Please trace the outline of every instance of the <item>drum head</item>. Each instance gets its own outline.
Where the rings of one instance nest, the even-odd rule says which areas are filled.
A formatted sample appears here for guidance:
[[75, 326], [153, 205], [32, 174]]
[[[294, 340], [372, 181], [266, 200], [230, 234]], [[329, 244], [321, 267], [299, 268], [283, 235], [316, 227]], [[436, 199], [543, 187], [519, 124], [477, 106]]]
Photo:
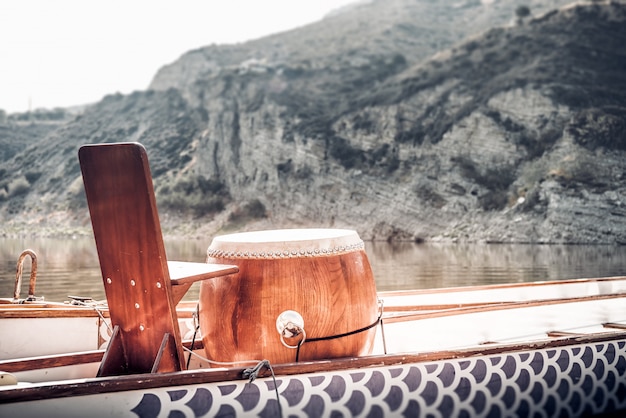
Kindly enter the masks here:
[[356, 231], [343, 229], [284, 229], [282, 230], [271, 230], [239, 233], [219, 236], [214, 238], [207, 252], [208, 257], [217, 258], [275, 258], [323, 256], [363, 250], [364, 246], [363, 242]]

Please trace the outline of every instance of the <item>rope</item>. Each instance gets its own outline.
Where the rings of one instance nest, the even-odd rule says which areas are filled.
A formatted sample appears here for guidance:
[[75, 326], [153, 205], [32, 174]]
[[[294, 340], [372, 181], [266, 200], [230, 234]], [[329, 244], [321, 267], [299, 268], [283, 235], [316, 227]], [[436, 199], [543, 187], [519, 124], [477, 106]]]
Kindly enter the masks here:
[[271, 374], [273, 380], [279, 412], [278, 416], [282, 418], [282, 408], [278, 391], [278, 387], [273, 369], [269, 361], [267, 360], [251, 360], [235, 362], [217, 362], [201, 356], [193, 352], [197, 334], [200, 328], [200, 325], [198, 320], [199, 316], [199, 303], [193, 315], [195, 326], [194, 332], [191, 343], [190, 349], [183, 347], [189, 354], [187, 361], [187, 369], [189, 369], [192, 355], [193, 355], [211, 364], [222, 365], [233, 365], [239, 363], [248, 363], [253, 361], [257, 361], [257, 363], [254, 367], [248, 368], [243, 371], [243, 377], [249, 379], [249, 383], [252, 384], [257, 377], [263, 367], [268, 368]]
[[188, 357], [186, 367], [188, 370], [190, 365], [191, 359], [191, 354], [193, 354], [194, 347], [195, 343], [196, 336], [199, 329], [200, 328], [199, 325], [197, 325], [194, 331], [194, 333], [192, 339], [191, 345], [189, 350], [190, 354]]
[[211, 360], [196, 353], [185, 347], [182, 349], [190, 353], [188, 360], [187, 366], [189, 366], [189, 362], [192, 355], [210, 364], [221, 366], [232, 366], [237, 364], [257, 362], [255, 366], [245, 369], [242, 374], [243, 378], [249, 379], [249, 383], [252, 384], [257, 377], [263, 367], [265, 367], [270, 371], [274, 385], [275, 393], [279, 411], [279, 417], [282, 417], [282, 411], [276, 378], [272, 366], [268, 360], [245, 360], [229, 362], [222, 362]]
[[330, 336], [313, 338], [306, 339], [304, 342], [310, 342], [321, 341], [339, 338], [345, 337], [366, 331], [372, 328], [377, 325], [381, 321], [382, 313], [374, 322], [366, 326], [359, 329], [340, 334]]
[[109, 307], [105, 301], [96, 301], [90, 298], [83, 298], [75, 296], [67, 296], [72, 300], [70, 305], [75, 305], [79, 306], [90, 307], [95, 310], [102, 322], [107, 328], [110, 334], [112, 334], [113, 330], [109, 323], [106, 320], [101, 309]]
[[[187, 369], [189, 369], [192, 354], [210, 364], [221, 365], [233, 365], [241, 363], [258, 362], [255, 366], [244, 369], [242, 374], [243, 378], [249, 379], [249, 383], [252, 384], [264, 366], [270, 371], [274, 386], [279, 413], [278, 416], [282, 418], [283, 414], [275, 374], [269, 360], [246, 360], [231, 362], [218, 362], [199, 355], [193, 352], [195, 341], [200, 326], [197, 322], [192, 339], [190, 349], [182, 348], [190, 353], [187, 362]], [[296, 349], [296, 357], [295, 361], [298, 362], [300, 350], [301, 346], [306, 342], [311, 342], [322, 341], [346, 337], [369, 330], [380, 323], [382, 329], [383, 302], [379, 299], [379, 316], [373, 323], [355, 330], [330, 336], [320, 337], [300, 340]], [[199, 312], [199, 304], [194, 315], [194, 321], [198, 318]], [[386, 354], [386, 344], [384, 344], [385, 349]]]
[[258, 376], [258, 374], [263, 367], [266, 367], [270, 370], [274, 385], [274, 388], [279, 411], [278, 416], [281, 417], [283, 416], [277, 384], [275, 375], [270, 363], [268, 360], [261, 360], [256, 366], [243, 370], [243, 378], [249, 378], [250, 385]]
[[[380, 324], [382, 328], [383, 304], [379, 299], [380, 310], [379, 308], [379, 317], [372, 323], [364, 327], [351, 331], [345, 333], [322, 337], [313, 338], [305, 339], [300, 340], [296, 348], [296, 355], [295, 362], [299, 362], [299, 355], [301, 346], [305, 343], [310, 342], [322, 341], [340, 338], [346, 337], [352, 335], [366, 331]], [[385, 345], [385, 352], [386, 354], [386, 343]], [[383, 342], [384, 340], [384, 333], [383, 335]]]
[[185, 347], [183, 347], [183, 350], [189, 352], [190, 354], [207, 363], [219, 366], [234, 366], [238, 364], [257, 363], [262, 360], [252, 359], [235, 361], [227, 362], [223, 362], [211, 360], [196, 353]]
[[192, 338], [190, 349], [190, 354], [188, 357], [186, 367], [188, 370], [190, 365], [191, 359], [191, 355], [193, 352], [195, 344], [197, 334], [200, 328], [199, 321], [198, 322], [199, 314], [199, 304], [198, 302], [195, 312], [194, 311], [193, 316], [195, 327], [194, 332]]
[[103, 315], [103, 313], [99, 308], [98, 306], [94, 306], [93, 308], [98, 314], [100, 318], [108, 330], [111, 335], [113, 334], [113, 330], [109, 323], [106, 321]]

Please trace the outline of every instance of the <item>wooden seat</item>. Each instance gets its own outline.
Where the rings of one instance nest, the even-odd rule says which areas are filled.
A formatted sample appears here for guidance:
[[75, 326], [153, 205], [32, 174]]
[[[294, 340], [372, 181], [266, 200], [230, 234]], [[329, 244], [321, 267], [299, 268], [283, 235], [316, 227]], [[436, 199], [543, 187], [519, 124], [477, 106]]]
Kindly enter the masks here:
[[138, 373], [179, 371], [185, 368], [181, 340], [175, 307], [193, 282], [238, 272], [237, 266], [196, 263], [167, 262], [146, 149], [139, 143], [83, 145], [79, 151], [79, 160], [112, 324], [114, 332], [98, 372], [98, 376], [105, 376]]

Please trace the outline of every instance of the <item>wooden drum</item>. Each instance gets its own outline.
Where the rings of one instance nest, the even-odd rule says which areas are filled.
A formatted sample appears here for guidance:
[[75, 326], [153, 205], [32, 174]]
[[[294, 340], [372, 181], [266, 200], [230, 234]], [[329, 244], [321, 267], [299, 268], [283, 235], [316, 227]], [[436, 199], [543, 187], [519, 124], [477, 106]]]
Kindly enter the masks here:
[[[207, 252], [209, 263], [234, 264], [239, 266], [239, 273], [202, 282], [200, 292], [200, 324], [205, 350], [209, 359], [223, 362], [267, 359], [274, 363], [290, 362], [308, 360], [354, 356], [369, 354], [373, 345], [376, 323], [379, 313], [375, 283], [363, 242], [355, 231], [335, 229], [289, 229], [281, 230], [249, 232], [215, 237]], [[284, 311], [296, 311], [302, 316], [304, 333], [291, 338], [282, 338], [277, 328], [277, 319]], [[300, 344], [302, 336], [306, 341]]]

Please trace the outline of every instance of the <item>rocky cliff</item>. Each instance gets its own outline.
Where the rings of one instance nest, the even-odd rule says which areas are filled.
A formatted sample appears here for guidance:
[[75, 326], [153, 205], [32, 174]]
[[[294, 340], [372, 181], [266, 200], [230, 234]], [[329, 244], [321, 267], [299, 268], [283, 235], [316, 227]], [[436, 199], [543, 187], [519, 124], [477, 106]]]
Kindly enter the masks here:
[[626, 36], [626, 4], [614, 1], [580, 3], [562, 7], [564, 2], [527, 2], [533, 15], [525, 19], [513, 12], [521, 4], [513, 1], [432, 1], [384, 0], [360, 4], [306, 27], [239, 45], [212, 46], [189, 52], [157, 73], [149, 91], [109, 96], [1, 165], [0, 207], [4, 232], [24, 231], [24, 224], [32, 224], [32, 231], [53, 232], [61, 225], [79, 232], [89, 227], [76, 154], [78, 145], [89, 142], [138, 141], [147, 145], [160, 209], [166, 233], [202, 236], [233, 230], [303, 226], [353, 227], [366, 239], [571, 243], [626, 243], [626, 59], [622, 43]]

